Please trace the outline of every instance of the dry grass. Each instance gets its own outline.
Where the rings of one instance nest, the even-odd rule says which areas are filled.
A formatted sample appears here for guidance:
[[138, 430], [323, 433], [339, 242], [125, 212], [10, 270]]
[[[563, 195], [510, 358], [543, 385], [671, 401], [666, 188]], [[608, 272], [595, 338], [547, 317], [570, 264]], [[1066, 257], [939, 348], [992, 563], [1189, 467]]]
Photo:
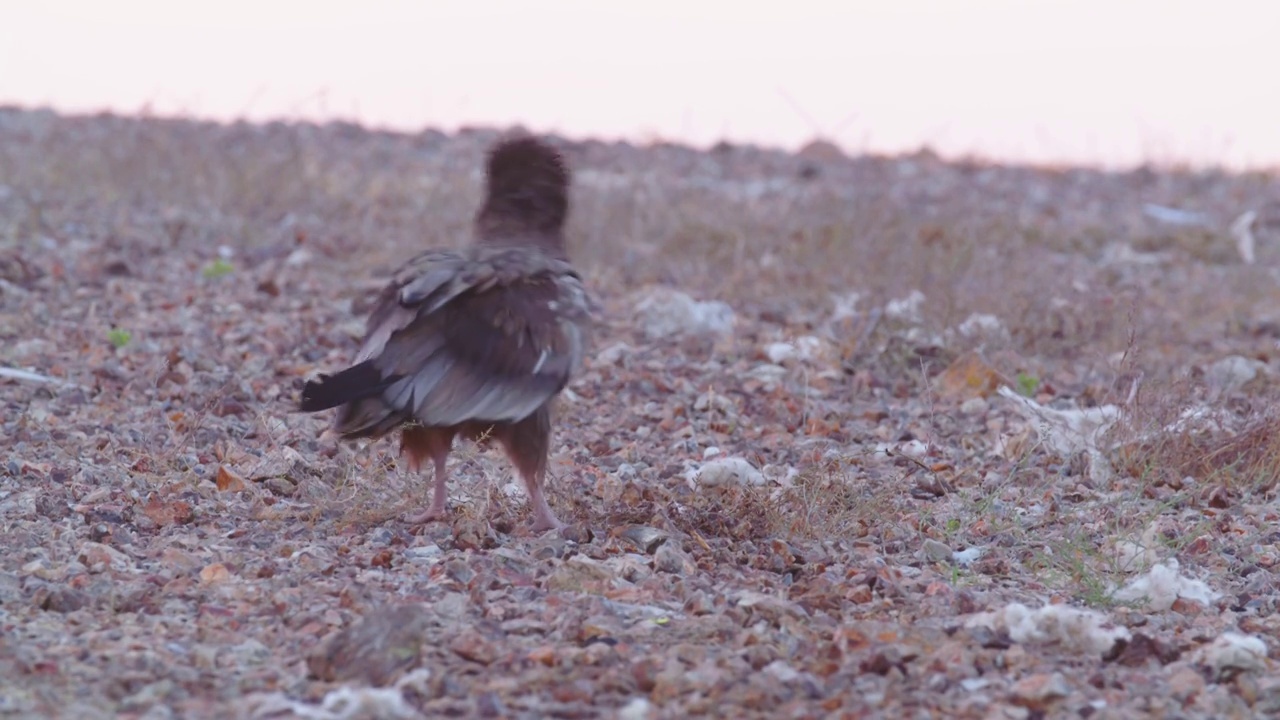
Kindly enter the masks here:
[[[784, 153], [726, 146], [705, 154], [680, 147], [564, 142], [576, 171], [570, 250], [605, 307], [593, 355], [561, 411], [550, 500], [595, 539], [568, 545], [522, 535], [527, 512], [500, 454], [462, 445], [451, 464], [456, 522], [411, 529], [398, 518], [425, 501], [429, 480], [404, 472], [390, 442], [350, 448], [319, 438], [327, 420], [291, 412], [302, 377], [348, 360], [370, 297], [390, 269], [424, 247], [464, 243], [480, 190], [479, 161], [493, 133], [392, 135], [346, 126], [235, 126], [0, 111], [0, 339], [3, 363], [83, 385], [79, 390], [0, 380], [6, 438], [0, 487], [5, 559], [0, 566], [0, 627], [16, 653], [0, 669], [36, 689], [6, 688], [15, 712], [141, 715], [160, 706], [184, 716], [221, 716], [271, 692], [314, 701], [337, 685], [306, 674], [304, 659], [328, 631], [348, 627], [381, 603], [409, 599], [442, 614], [418, 661], [438, 674], [413, 700], [427, 714], [474, 714], [498, 697], [512, 716], [604, 715], [641, 696], [664, 718], [729, 707], [748, 717], [773, 702], [798, 718], [837, 712], [1051, 715], [1084, 711], [1101, 698], [1120, 710], [1192, 717], [1260, 711], [1259, 692], [1226, 680], [1177, 696], [1178, 669], [1192, 665], [1190, 650], [1230, 627], [1276, 643], [1277, 498], [1275, 261], [1274, 230], [1259, 226], [1259, 264], [1241, 265], [1225, 232], [1166, 228], [1142, 215], [1143, 202], [1204, 211], [1221, 226], [1280, 195], [1276, 177], [1146, 169], [1123, 174], [944, 162], [928, 154], [814, 163]], [[1169, 666], [1119, 666], [1052, 647], [1022, 655], [952, 633], [959, 616], [1016, 601], [1093, 605], [1188, 652]], [[1045, 405], [1120, 408], [1120, 420], [1100, 446], [1113, 473], [1092, 473], [1081, 455], [1059, 456], [994, 388], [1008, 381]], [[738, 317], [732, 336], [645, 339], [633, 308], [654, 284], [729, 303]], [[1224, 595], [1218, 605], [1124, 610], [1113, 593], [1151, 562], [1171, 559]], [[667, 613], [662, 635], [637, 619], [609, 630], [621, 643], [586, 651], [578, 641], [620, 602]], [[700, 485], [696, 472], [713, 447], [762, 469], [763, 485]], [[1011, 683], [1058, 671], [1070, 678], [1072, 694], [1038, 704]], [[1225, 384], [1214, 363], [1234, 354], [1263, 363], [1253, 381]], [[770, 344], [816, 337], [812, 355], [769, 363]], [[976, 312], [996, 316], [1006, 332], [965, 335], [957, 329]], [[974, 356], [977, 384], [958, 392], [946, 372]], [[121, 551], [134, 571], [104, 570], [96, 543]], [[917, 318], [890, 310], [915, 289], [925, 293]], [[1216, 428], [1175, 423], [1191, 408], [1214, 413]], [[665, 538], [647, 550], [626, 537], [641, 526]], [[852, 317], [832, 311], [856, 292]], [[244, 486], [223, 487], [223, 468]], [[963, 689], [980, 677], [992, 692]], [[128, 664], [102, 659], [128, 650]]]

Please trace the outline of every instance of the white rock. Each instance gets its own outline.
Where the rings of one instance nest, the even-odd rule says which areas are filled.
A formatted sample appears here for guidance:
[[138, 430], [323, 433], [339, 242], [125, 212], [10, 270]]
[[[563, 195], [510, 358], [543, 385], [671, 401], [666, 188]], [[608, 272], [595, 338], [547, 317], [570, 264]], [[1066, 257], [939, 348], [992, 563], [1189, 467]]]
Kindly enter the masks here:
[[949, 546], [939, 541], [927, 538], [923, 541], [920, 553], [924, 558], [932, 562], [945, 562], [950, 560], [953, 556], [953, 552]]
[[1007, 340], [1011, 337], [1009, 331], [998, 317], [989, 314], [973, 313], [955, 328], [962, 337], [991, 340]]
[[796, 670], [785, 662], [781, 660], [775, 660], [767, 665], [763, 671], [772, 675], [782, 682], [787, 683], [793, 682], [801, 678], [801, 673]]
[[625, 343], [619, 342], [603, 349], [594, 355], [594, 361], [603, 364], [617, 364], [622, 358], [631, 353], [633, 349]]
[[922, 321], [921, 308], [926, 298], [924, 294], [918, 290], [912, 290], [908, 297], [889, 301], [884, 308], [884, 314], [887, 319], [896, 320], [909, 323], [918, 323]]
[[1090, 461], [1089, 476], [1097, 481], [1109, 478], [1111, 471], [1111, 465], [1099, 448], [1099, 440], [1120, 418], [1120, 410], [1115, 404], [1081, 409], [1062, 410], [1042, 405], [1021, 395], [1007, 386], [1001, 386], [998, 390], [999, 395], [1011, 401], [1018, 412], [1029, 421], [1029, 425], [1046, 447], [1061, 457], [1070, 457], [1082, 451], [1086, 452]]
[[647, 720], [655, 715], [655, 709], [652, 703], [648, 699], [641, 697], [634, 697], [625, 705], [619, 709], [617, 716], [618, 720]]
[[1236, 241], [1238, 251], [1244, 264], [1253, 264], [1256, 259], [1256, 239], [1252, 231], [1257, 217], [1257, 211], [1249, 210], [1238, 216], [1229, 228], [1229, 232]]
[[1132, 601], [1145, 600], [1147, 609], [1155, 611], [1169, 610], [1178, 598], [1185, 598], [1208, 606], [1221, 595], [1202, 581], [1185, 577], [1179, 574], [1179, 565], [1177, 559], [1171, 559], [1164, 563], [1156, 565], [1145, 574], [1136, 578], [1115, 593], [1115, 599], [1128, 602]]
[[34, 355], [48, 354], [56, 351], [56, 345], [52, 342], [46, 339], [40, 338], [32, 338], [20, 341], [14, 344], [10, 347], [13, 357], [17, 359], [22, 359]]
[[1114, 553], [1117, 565], [1122, 571], [1130, 571], [1137, 568], [1148, 567], [1158, 559], [1156, 549], [1137, 542], [1126, 540], [1122, 540], [1115, 543]]
[[1202, 212], [1191, 211], [1150, 203], [1144, 203], [1143, 210], [1148, 217], [1168, 224], [1182, 226], [1195, 226], [1206, 227], [1210, 226], [1210, 218]]
[[762, 486], [766, 483], [766, 479], [761, 471], [757, 469], [745, 459], [740, 457], [719, 457], [703, 464], [697, 471], [694, 479], [699, 486], [706, 487], [712, 487], [735, 483], [748, 486]]
[[292, 251], [285, 259], [285, 265], [292, 267], [297, 267], [307, 264], [314, 257], [309, 249], [299, 247]]
[[1237, 355], [1232, 355], [1217, 361], [1208, 366], [1205, 370], [1205, 382], [1210, 388], [1219, 393], [1228, 393], [1238, 389], [1254, 379], [1265, 364], [1257, 360], [1247, 358]]
[[789, 360], [792, 360], [800, 355], [799, 349], [793, 344], [786, 342], [776, 342], [768, 345], [765, 349], [765, 355], [772, 363], [780, 365]]
[[1230, 670], [1245, 671], [1258, 671], [1266, 669], [1267, 646], [1261, 638], [1228, 631], [1217, 638], [1209, 645], [1201, 649], [1198, 655], [1201, 662], [1211, 668], [1216, 676]]
[[833, 310], [831, 321], [834, 322], [847, 318], [855, 317], [857, 313], [856, 307], [862, 295], [857, 292], [850, 292], [840, 295], [836, 295], [832, 297], [833, 305]]
[[1110, 651], [1118, 640], [1131, 638], [1131, 633], [1125, 628], [1112, 625], [1109, 619], [1099, 613], [1063, 605], [1048, 605], [1034, 610], [1020, 603], [1013, 603], [1000, 609], [971, 616], [965, 623], [966, 627], [986, 627], [992, 630], [1006, 632], [1015, 643], [1056, 642], [1067, 648], [1097, 653]]
[[680, 291], [668, 288], [656, 287], [641, 292], [635, 304], [635, 315], [644, 333], [651, 339], [683, 334], [698, 335], [723, 335], [732, 332], [736, 316], [730, 306], [721, 301], [699, 301]]
[[777, 382], [785, 376], [787, 371], [778, 365], [763, 363], [754, 367], [747, 371], [746, 377], [768, 384]]

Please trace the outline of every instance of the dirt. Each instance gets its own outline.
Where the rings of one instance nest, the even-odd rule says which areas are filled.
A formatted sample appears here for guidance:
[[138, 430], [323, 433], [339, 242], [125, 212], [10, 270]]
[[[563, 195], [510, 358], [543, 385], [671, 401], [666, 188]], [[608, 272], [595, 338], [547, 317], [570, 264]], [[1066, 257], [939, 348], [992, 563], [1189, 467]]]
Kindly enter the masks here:
[[[481, 158], [497, 131], [380, 133], [345, 124], [232, 125], [0, 109], [0, 403], [0, 716], [9, 717], [1031, 718], [1044, 717], [1256, 717], [1280, 711], [1276, 431], [1280, 177], [1149, 166], [1122, 173], [907, 157], [808, 155], [721, 144], [709, 151], [558, 138], [575, 173], [569, 249], [601, 307], [589, 357], [559, 407], [549, 499], [571, 530], [534, 536], [520, 487], [499, 452], [462, 446], [452, 461], [452, 521], [414, 526], [402, 518], [426, 504], [429, 480], [397, 464], [394, 441], [346, 446], [323, 434], [331, 418], [294, 412], [303, 379], [343, 367], [354, 353], [370, 301], [395, 266], [424, 248], [462, 245], [479, 199]], [[1231, 225], [1252, 210], [1253, 258]]]

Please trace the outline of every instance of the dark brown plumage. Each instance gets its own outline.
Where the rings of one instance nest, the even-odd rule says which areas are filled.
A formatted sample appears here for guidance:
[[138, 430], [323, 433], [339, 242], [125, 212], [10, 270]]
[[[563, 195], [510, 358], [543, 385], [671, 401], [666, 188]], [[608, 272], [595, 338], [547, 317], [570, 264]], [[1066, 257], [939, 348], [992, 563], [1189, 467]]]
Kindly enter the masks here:
[[569, 173], [557, 151], [537, 139], [525, 137], [498, 142], [486, 160], [486, 198], [475, 218], [475, 243], [462, 250], [430, 250], [409, 261], [384, 290], [370, 316], [363, 344], [353, 367], [306, 383], [299, 409], [310, 412], [339, 407], [335, 428], [342, 439], [379, 438], [401, 429], [401, 452], [415, 471], [429, 459], [436, 473], [431, 507], [410, 519], [418, 523], [441, 518], [446, 514], [446, 461], [455, 437], [497, 440], [525, 482], [534, 514], [534, 530], [563, 527], [542, 495], [552, 431], [552, 404], [580, 362], [585, 342], [589, 303], [580, 278], [569, 263], [562, 233], [568, 210]]

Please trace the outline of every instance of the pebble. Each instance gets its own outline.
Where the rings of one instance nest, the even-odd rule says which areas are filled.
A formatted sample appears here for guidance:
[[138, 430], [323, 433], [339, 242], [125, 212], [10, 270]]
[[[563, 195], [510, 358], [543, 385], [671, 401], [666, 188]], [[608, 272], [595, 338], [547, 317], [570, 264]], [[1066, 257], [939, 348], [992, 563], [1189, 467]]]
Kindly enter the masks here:
[[1050, 674], [1044, 673], [1037, 673], [1023, 678], [1016, 682], [1011, 689], [1014, 700], [1020, 704], [1031, 709], [1041, 711], [1054, 702], [1069, 695], [1072, 689], [1061, 673], [1055, 672]]
[[654, 706], [648, 699], [641, 697], [637, 697], [632, 699], [625, 705], [619, 709], [617, 716], [618, 720], [648, 720], [656, 715], [656, 711]]

